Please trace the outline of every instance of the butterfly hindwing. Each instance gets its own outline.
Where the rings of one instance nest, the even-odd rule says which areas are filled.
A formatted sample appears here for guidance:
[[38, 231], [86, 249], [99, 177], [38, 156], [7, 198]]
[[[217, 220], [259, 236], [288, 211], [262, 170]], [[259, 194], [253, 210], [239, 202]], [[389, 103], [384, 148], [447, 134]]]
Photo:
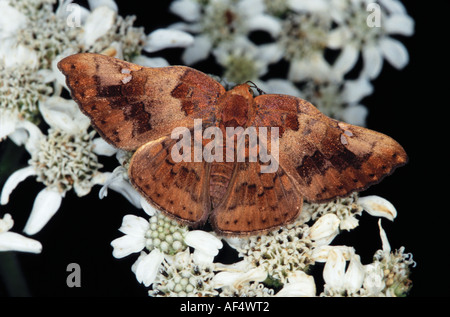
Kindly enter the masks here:
[[145, 144], [138, 149], [134, 154], [131, 160], [129, 168], [129, 177], [132, 183], [149, 202], [168, 215], [174, 217], [181, 222], [194, 227], [204, 224], [209, 215], [211, 207], [208, 191], [209, 167], [209, 163], [205, 162], [186, 162], [182, 160], [178, 162], [174, 161], [171, 152], [177, 141], [168, 137], [164, 137], [159, 139]]
[[219, 206], [213, 210], [211, 217], [211, 222], [216, 231], [226, 235], [249, 235], [268, 231], [293, 221], [299, 214], [301, 210], [303, 199], [295, 185], [285, 172], [280, 168], [275, 173], [261, 173], [261, 164], [258, 162], [237, 162], [228, 164], [234, 164], [234, 171], [228, 187], [228, 190]]

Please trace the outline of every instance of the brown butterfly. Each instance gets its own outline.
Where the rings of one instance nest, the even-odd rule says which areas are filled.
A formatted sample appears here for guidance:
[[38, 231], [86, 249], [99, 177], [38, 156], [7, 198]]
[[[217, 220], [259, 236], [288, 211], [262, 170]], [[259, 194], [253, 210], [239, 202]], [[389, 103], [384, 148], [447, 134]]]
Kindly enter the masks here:
[[[66, 77], [67, 85], [80, 108], [91, 120], [93, 126], [106, 141], [120, 149], [135, 151], [129, 166], [129, 178], [142, 195], [159, 210], [192, 227], [203, 225], [208, 219], [218, 234], [247, 235], [268, 231], [293, 221], [300, 213], [304, 199], [310, 202], [324, 202], [362, 190], [377, 182], [407, 161], [407, 154], [398, 143], [386, 135], [364, 128], [337, 121], [324, 115], [308, 102], [296, 97], [277, 94], [264, 94], [254, 97], [249, 84], [241, 84], [228, 91], [220, 84], [204, 73], [188, 67], [176, 66], [157, 68], [147, 68], [99, 54], [84, 53], [70, 56], [59, 62], [58, 67]], [[201, 119], [202, 132], [209, 127], [217, 127], [226, 134], [226, 127], [257, 127], [259, 142], [263, 139], [261, 128], [278, 128], [279, 135], [277, 169], [270, 173], [263, 173], [262, 168], [268, 164], [259, 159], [255, 162], [230, 160], [225, 150], [215, 154], [224, 159], [211, 162], [194, 159], [193, 154], [182, 153], [189, 160], [175, 161], [171, 154], [178, 140], [171, 137], [171, 132], [178, 127], [184, 127], [191, 131], [195, 130], [194, 119]], [[254, 145], [261, 151], [263, 143], [251, 144], [247, 139], [245, 143], [245, 159]], [[202, 139], [202, 146], [214, 141]], [[199, 140], [192, 138], [193, 144]], [[269, 141], [266, 149], [270, 151]]]

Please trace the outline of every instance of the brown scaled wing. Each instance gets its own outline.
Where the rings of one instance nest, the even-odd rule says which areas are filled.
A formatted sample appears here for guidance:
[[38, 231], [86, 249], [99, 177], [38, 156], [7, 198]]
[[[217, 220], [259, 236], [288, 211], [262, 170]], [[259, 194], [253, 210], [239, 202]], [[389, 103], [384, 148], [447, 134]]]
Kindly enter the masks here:
[[323, 202], [347, 195], [354, 191], [361, 191], [371, 185], [379, 182], [383, 177], [392, 173], [396, 167], [403, 165], [407, 162], [407, 156], [401, 145], [388, 136], [372, 130], [340, 122], [324, 115], [307, 101], [295, 97], [283, 95], [262, 95], [255, 98], [258, 108], [258, 114], [254, 124], [260, 126], [280, 125], [280, 141], [280, 165], [290, 178], [294, 179], [299, 192], [310, 202]]

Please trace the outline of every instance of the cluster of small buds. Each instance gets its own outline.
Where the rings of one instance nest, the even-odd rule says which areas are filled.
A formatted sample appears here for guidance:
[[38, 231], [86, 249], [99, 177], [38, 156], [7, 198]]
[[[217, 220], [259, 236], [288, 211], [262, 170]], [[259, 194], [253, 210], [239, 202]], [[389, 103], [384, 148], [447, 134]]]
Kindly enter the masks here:
[[42, 138], [38, 150], [34, 152], [30, 161], [30, 165], [35, 167], [37, 173], [37, 180], [43, 183], [47, 186], [57, 186], [60, 192], [64, 192], [71, 189], [74, 185], [77, 190], [86, 187], [88, 192], [92, 186], [90, 183], [96, 171], [103, 166], [98, 162], [97, 156], [92, 152], [92, 139], [95, 133], [72, 135], [56, 129], [49, 129], [48, 137]]
[[42, 82], [42, 76], [30, 68], [29, 67], [21, 66], [20, 72], [21, 76], [17, 76], [16, 71], [12, 72], [0, 63], [0, 78], [2, 78], [0, 85], [0, 110], [1, 116], [5, 115], [3, 111], [17, 112], [21, 118], [36, 122], [39, 114], [38, 103], [46, 96], [51, 94], [53, 90], [50, 86]]
[[404, 246], [393, 252], [388, 253], [381, 250], [377, 251], [374, 257], [375, 261], [380, 263], [383, 272], [386, 288], [386, 292], [392, 292], [394, 296], [406, 296], [411, 288], [412, 286], [412, 282], [409, 278], [410, 272], [410, 267], [415, 267], [415, 262], [412, 258], [412, 254], [408, 253], [404, 254]]
[[154, 288], [148, 292], [150, 296], [160, 296], [169, 297], [176, 296], [180, 297], [193, 296], [215, 296], [219, 293], [214, 288], [211, 282], [214, 276], [213, 265], [194, 263], [192, 256], [189, 252], [189, 249], [176, 254], [171, 262], [163, 261], [161, 271], [162, 272], [153, 284], [152, 288]]
[[184, 236], [188, 230], [186, 226], [181, 226], [174, 220], [172, 220], [160, 213], [150, 218], [149, 223], [149, 228], [145, 234], [146, 242], [146, 248], [150, 251], [157, 248], [164, 253], [172, 255], [185, 249], [186, 245], [184, 242]]
[[227, 288], [223, 290], [220, 294], [221, 297], [272, 297], [275, 293], [274, 289], [268, 287], [263, 283], [257, 283], [248, 283], [239, 289], [235, 289], [231, 290]]
[[242, 243], [241, 247], [237, 248], [239, 255], [246, 258], [256, 267], [263, 267], [268, 273], [269, 282], [273, 284], [284, 284], [289, 273], [299, 270], [307, 270], [310, 264], [313, 264], [311, 257], [312, 248], [313, 244], [307, 234], [308, 230], [308, 226], [303, 226], [297, 223], [297, 225], [288, 226], [261, 236], [249, 237], [246, 243]]
[[304, 215], [303, 217], [307, 217], [309, 216], [314, 220], [326, 214], [331, 213], [336, 214], [336, 215], [340, 221], [339, 225], [341, 230], [349, 230], [354, 228], [358, 225], [358, 221], [355, 216], [362, 214], [363, 208], [357, 203], [359, 194], [355, 193], [345, 198], [338, 198], [332, 202], [321, 204], [315, 204], [317, 203], [310, 204], [306, 203], [303, 209]]
[[327, 34], [331, 20], [327, 17], [323, 15], [307, 15], [289, 14], [287, 18], [285, 19], [280, 36], [280, 43], [284, 50], [286, 59], [290, 60], [295, 59], [306, 59], [310, 58], [315, 54], [321, 54], [327, 44], [326, 42]]

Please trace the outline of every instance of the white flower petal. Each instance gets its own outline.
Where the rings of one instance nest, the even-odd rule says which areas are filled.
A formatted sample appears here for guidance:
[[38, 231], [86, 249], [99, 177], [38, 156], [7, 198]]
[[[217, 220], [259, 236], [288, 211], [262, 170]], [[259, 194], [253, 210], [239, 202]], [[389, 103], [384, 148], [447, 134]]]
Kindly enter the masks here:
[[163, 255], [157, 248], [152, 251], [147, 255], [140, 259], [140, 260], [137, 264], [136, 268], [136, 272], [135, 272], [137, 280], [142, 283], [147, 287], [151, 285], [154, 281], [159, 271], [160, 266], [165, 257]]
[[373, 87], [367, 78], [363, 77], [358, 78], [360, 79], [352, 80], [347, 80], [344, 85], [342, 93], [342, 98], [348, 103], [356, 103], [366, 96], [370, 95], [373, 91]]
[[124, 234], [136, 237], [144, 237], [147, 230], [148, 230], [149, 226], [149, 222], [145, 219], [144, 218], [129, 214], [130, 215], [125, 215], [123, 218], [121, 227], [118, 229]]
[[89, 182], [82, 182], [84, 183], [79, 182], [75, 182], [73, 185], [73, 189], [75, 193], [76, 193], [78, 197], [82, 197], [90, 193], [93, 185], [93, 183]]
[[1, 193], [0, 204], [4, 205], [8, 203], [9, 201], [9, 197], [11, 193], [17, 186], [17, 185], [28, 177], [34, 175], [36, 175], [36, 172], [34, 168], [30, 166], [23, 168], [16, 171], [9, 176], [4, 185]]
[[301, 97], [301, 93], [300, 91], [292, 82], [285, 79], [281, 79], [273, 78], [275, 79], [270, 79], [265, 82], [257, 81], [255, 81], [256, 85], [266, 93], [269, 94], [284, 94], [299, 97]]
[[268, 32], [272, 37], [276, 38], [279, 34], [280, 33], [282, 28], [280, 23], [279, 20], [269, 15], [258, 15], [254, 16], [250, 16], [246, 21], [246, 25], [249, 31], [256, 31], [260, 30]]
[[140, 202], [141, 196], [128, 181], [124, 179], [123, 173], [127, 174], [123, 167], [119, 166], [119, 167], [115, 169], [113, 173], [107, 175], [110, 175], [105, 182], [99, 193], [100, 200], [107, 196], [108, 188], [109, 188], [121, 194], [131, 203], [137, 208], [141, 208], [141, 204]]
[[323, 263], [327, 261], [329, 254], [330, 250], [337, 249], [343, 255], [346, 260], [350, 260], [351, 256], [355, 253], [355, 251], [353, 247], [346, 246], [344, 245], [335, 246], [325, 245], [314, 247], [311, 257], [315, 262]]
[[350, 44], [349, 45], [345, 45], [343, 49], [333, 66], [334, 71], [338, 73], [343, 75], [349, 72], [355, 65], [358, 59], [359, 54], [359, 50], [354, 46]]
[[61, 193], [57, 190], [53, 188], [47, 187], [38, 193], [34, 202], [32, 210], [24, 229], [24, 232], [29, 235], [35, 234], [41, 230], [48, 222], [57, 211], [61, 205], [62, 197]]
[[90, 125], [90, 119], [81, 112], [78, 106], [74, 101], [57, 96], [54, 96], [47, 99], [39, 104], [39, 109], [45, 120], [50, 126], [71, 134], [75, 134], [84, 133]]
[[322, 0], [288, 0], [288, 4], [291, 9], [298, 12], [305, 11], [317, 12], [318, 11], [324, 11], [328, 9], [329, 5], [326, 1]]
[[351, 215], [350, 215], [341, 220], [339, 228], [342, 232], [344, 230], [349, 231], [355, 228], [359, 225], [359, 221], [355, 216]]
[[329, 253], [328, 258], [323, 270], [323, 276], [324, 280], [328, 287], [335, 289], [341, 289], [344, 285], [344, 277], [345, 271], [346, 261], [343, 255], [340, 251], [336, 249], [332, 249]]
[[381, 219], [379, 219], [378, 224], [380, 233], [380, 237], [382, 242], [382, 249], [385, 254], [389, 254], [391, 251], [391, 247], [387, 237], [386, 233], [382, 227], [381, 224]]
[[53, 82], [56, 78], [55, 73], [53, 70], [53, 61], [52, 63], [52, 69], [40, 69], [36, 72], [39, 76], [43, 83], [47, 84]]
[[140, 237], [133, 236], [129, 235], [125, 235], [112, 241], [111, 245], [113, 248], [113, 253], [112, 253], [115, 258], [122, 258], [134, 253], [142, 251], [145, 246], [145, 240], [144, 236]]
[[265, 11], [266, 7], [263, 0], [241, 0], [237, 2], [236, 10], [238, 12], [240, 12], [245, 15], [256, 16], [261, 14]]
[[220, 272], [216, 274], [213, 278], [213, 282], [215, 286], [215, 288], [219, 288], [227, 286], [231, 286], [236, 289], [240, 289], [240, 285], [253, 281], [257, 282], [264, 281], [267, 277], [267, 272], [263, 268], [257, 267], [259, 268], [254, 268], [244, 272]]
[[101, 52], [99, 53], [101, 54], [119, 59], [124, 59], [123, 54], [123, 45], [122, 43], [117, 41], [112, 41], [114, 42], [110, 43], [108, 47]]
[[84, 42], [86, 46], [90, 46], [94, 44], [96, 40], [106, 34], [113, 25], [116, 17], [116, 12], [110, 8], [106, 6], [100, 6], [93, 10], [92, 12], [88, 17], [84, 26], [83, 42]]
[[330, 243], [339, 232], [339, 228], [340, 220], [335, 214], [330, 213], [322, 216], [317, 220], [311, 228], [309, 235], [310, 238], [315, 241], [316, 245], [320, 246], [321, 245], [326, 245]]
[[2, 140], [15, 131], [19, 117], [19, 115], [17, 111], [13, 111], [8, 109], [1, 109], [0, 112], [0, 141]]
[[145, 198], [141, 196], [140, 201], [141, 206], [145, 213], [150, 216], [153, 216], [159, 212], [153, 207], [153, 206], [149, 204]]
[[[249, 270], [253, 268], [254, 266], [250, 262], [245, 259], [231, 264], [224, 264], [219, 262], [215, 263], [215, 267], [218, 271], [235, 272], [233, 273], [240, 272], [244, 272]], [[227, 237], [227, 242], [229, 241]]]
[[29, 136], [27, 132], [23, 129], [16, 129], [15, 131], [10, 134], [9, 134], [8, 138], [12, 141], [18, 146], [21, 146], [25, 144], [28, 139]]
[[[59, 4], [56, 10], [56, 15], [60, 20], [64, 20], [69, 21], [75, 26], [75, 23], [74, 14], [76, 10], [76, 22], [79, 22], [78, 21], [82, 24], [84, 24], [88, 17], [90, 13], [90, 10], [86, 8], [75, 3], [72, 3], [72, 0], [67, 0], [65, 1], [59, 1]], [[68, 17], [71, 20], [67, 20]]]
[[0, 218], [0, 233], [6, 232], [6, 231], [10, 230], [13, 226], [14, 222], [11, 215], [7, 213], [5, 214], [4, 214], [3, 218]]
[[306, 79], [312, 79], [316, 80], [320, 82], [329, 80], [335, 77], [329, 65], [321, 54], [316, 54], [309, 59], [296, 59], [291, 61], [290, 67], [288, 73], [288, 79], [294, 82], [298, 82], [302, 81]]
[[107, 182], [110, 177], [112, 173], [108, 172], [99, 172], [95, 174], [94, 175], [92, 178], [92, 184], [97, 185], [103, 185]]
[[141, 197], [140, 195], [132, 185], [128, 182], [122, 179], [121, 181], [117, 181], [110, 184], [109, 188], [116, 191], [121, 194], [132, 204], [137, 208], [141, 207], [140, 201]]
[[222, 248], [223, 244], [220, 239], [217, 238], [211, 234], [201, 230], [194, 230], [188, 232], [184, 238], [184, 242], [188, 245], [206, 254], [214, 256], [218, 254], [218, 250]]
[[384, 7], [391, 13], [402, 14], [406, 14], [406, 11], [404, 5], [400, 2], [402, 1], [394, 0], [379, 0], [380, 4]]
[[393, 66], [398, 69], [401, 69], [407, 65], [409, 61], [409, 55], [407, 50], [403, 44], [397, 40], [391, 38], [385, 37], [380, 40], [380, 46], [384, 56], [389, 62]]
[[353, 254], [345, 274], [344, 279], [344, 288], [351, 292], [355, 292], [360, 289], [363, 283], [365, 275], [365, 271], [363, 266], [360, 261], [360, 256]]
[[118, 7], [114, 0], [88, 0], [89, 8], [92, 10], [102, 6], [106, 6], [112, 10], [116, 12], [118, 12]]
[[234, 283], [234, 287], [238, 289], [240, 285], [246, 284], [246, 283], [254, 281], [255, 282], [260, 282], [264, 281], [267, 277], [267, 272], [262, 267], [258, 267], [250, 270], [241, 275]]
[[391, 16], [384, 22], [383, 26], [386, 31], [391, 34], [400, 34], [405, 36], [409, 36], [413, 35], [414, 31], [414, 20], [410, 17], [406, 15], [400, 14], [395, 14]]
[[365, 106], [361, 105], [357, 104], [359, 105], [352, 105], [345, 108], [341, 113], [341, 114], [343, 121], [354, 125], [362, 126], [366, 126], [366, 119], [368, 114], [368, 110]]
[[21, 65], [25, 65], [30, 68], [36, 68], [38, 65], [38, 59], [36, 51], [33, 50], [21, 44], [11, 47], [9, 52], [3, 59], [4, 64], [5, 68], [12, 68], [17, 67]]
[[185, 64], [191, 65], [207, 58], [209, 54], [212, 47], [212, 44], [210, 40], [207, 36], [195, 36], [193, 44], [185, 49], [182, 55], [182, 59]]
[[36, 240], [28, 238], [24, 236], [14, 232], [4, 232], [0, 234], [0, 251], [17, 251], [33, 253], [41, 253], [42, 249], [42, 246], [40, 242]]
[[349, 36], [349, 30], [343, 27], [339, 27], [337, 28], [332, 30], [328, 33], [327, 38], [327, 46], [330, 48], [337, 49], [343, 47], [345, 43], [347, 43]]
[[179, 16], [186, 21], [191, 22], [198, 21], [201, 16], [201, 9], [200, 5], [197, 1], [187, 0], [178, 0], [171, 3], [169, 8], [171, 12]]
[[148, 34], [145, 45], [143, 49], [146, 51], [151, 53], [168, 48], [179, 47], [186, 47], [193, 44], [194, 40], [193, 36], [188, 33], [179, 30], [169, 29], [158, 29]]
[[195, 248], [193, 255], [193, 261], [195, 264], [204, 265], [213, 263], [215, 257], [216, 256], [209, 253], [205, 253], [200, 250], [196, 249]]
[[215, 286], [215, 288], [220, 288], [226, 286], [232, 285], [242, 274], [242, 272], [219, 272], [213, 277], [213, 281]]
[[22, 120], [18, 122], [18, 128], [24, 129], [27, 133], [28, 137], [25, 143], [25, 147], [27, 151], [31, 154], [33, 153], [39, 149], [41, 140], [45, 138], [41, 130], [33, 123], [27, 120]]
[[9, 5], [9, 1], [0, 1], [0, 10], [2, 17], [0, 20], [0, 40], [7, 37], [14, 37], [20, 29], [26, 28], [27, 24], [27, 17], [21, 12], [13, 7]]
[[362, 55], [364, 63], [363, 68], [361, 72], [361, 76], [365, 76], [369, 78], [369, 79], [373, 79], [377, 77], [381, 71], [383, 64], [383, 58], [380, 50], [377, 46], [369, 45], [362, 48]]
[[202, 26], [200, 23], [190, 23], [179, 22], [171, 24], [166, 28], [176, 30], [187, 32], [193, 34], [197, 34], [202, 32], [203, 31]]
[[[5, 37], [7, 38], [0, 39], [2, 41], [2, 45], [0, 47], [0, 61], [3, 65], [5, 62], [5, 61], [8, 57], [8, 56], [17, 44], [17, 40], [15, 38], [9, 37]], [[2, 36], [0, 33], [0, 37]]]
[[283, 287], [275, 296], [278, 297], [312, 297], [316, 295], [316, 289], [314, 280], [313, 276], [311, 276], [302, 271], [295, 271], [288, 277], [288, 281]]
[[387, 200], [379, 196], [373, 195], [362, 197], [358, 198], [358, 204], [368, 213], [373, 216], [380, 217], [384, 217], [392, 221], [396, 218], [397, 214], [396, 208]]
[[267, 43], [269, 44], [265, 44], [259, 45], [259, 49], [257, 51], [257, 58], [266, 63], [275, 63], [279, 61], [283, 57], [284, 53], [284, 51], [281, 46], [276, 43]]
[[237, 250], [239, 250], [245, 247], [247, 244], [246, 240], [243, 239], [239, 237], [224, 237], [223, 239], [226, 241], [229, 246]]
[[168, 61], [165, 59], [161, 57], [153, 57], [153, 58], [142, 55], [139, 55], [133, 59], [133, 63], [146, 67], [165, 67], [170, 65]]
[[93, 145], [93, 152], [98, 155], [109, 156], [111, 156], [117, 153], [117, 148], [108, 143], [102, 138], [96, 138], [92, 141]]

